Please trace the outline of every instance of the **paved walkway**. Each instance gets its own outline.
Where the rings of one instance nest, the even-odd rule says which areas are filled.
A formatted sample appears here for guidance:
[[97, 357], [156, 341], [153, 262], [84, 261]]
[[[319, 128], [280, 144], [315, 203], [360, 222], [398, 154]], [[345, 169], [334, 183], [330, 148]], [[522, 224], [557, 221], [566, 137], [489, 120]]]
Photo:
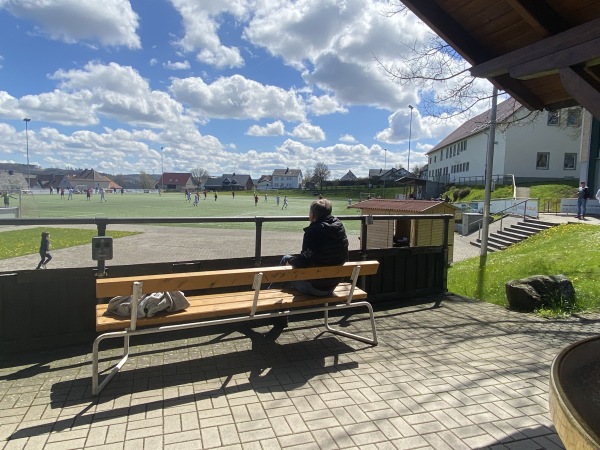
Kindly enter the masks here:
[[[133, 356], [121, 374], [108, 385], [97, 400], [91, 396], [89, 345], [3, 359], [0, 371], [0, 449], [188, 449], [211, 448], [240, 449], [485, 449], [563, 449], [548, 414], [548, 376], [552, 359], [567, 344], [600, 333], [600, 315], [564, 320], [545, 320], [492, 305], [451, 297], [428, 299], [417, 305], [378, 310], [377, 316], [380, 344], [375, 347], [321, 333], [320, 320], [292, 322], [281, 334], [269, 327], [230, 326], [207, 331], [177, 335], [178, 340], [163, 343], [160, 337], [134, 339]], [[368, 330], [368, 319], [363, 315], [341, 321], [349, 329]], [[120, 353], [115, 348], [101, 352], [101, 363], [104, 367]]]
[[[380, 305], [376, 315], [380, 344], [376, 347], [321, 333], [320, 320], [294, 321], [283, 331], [264, 326], [237, 325], [178, 334], [175, 341], [163, 341], [159, 335], [134, 338], [131, 360], [96, 400], [91, 396], [90, 345], [4, 357], [0, 361], [0, 449], [185, 449], [208, 448], [243, 449], [485, 449], [563, 449], [548, 414], [548, 377], [552, 359], [568, 344], [600, 333], [600, 313], [563, 320], [543, 320], [533, 315], [512, 312], [493, 305], [452, 296], [423, 299], [416, 305]], [[341, 326], [368, 331], [369, 323], [364, 315], [341, 319]], [[119, 350], [108, 348], [101, 353], [102, 368], [118, 358]], [[194, 246], [178, 245], [182, 253]]]

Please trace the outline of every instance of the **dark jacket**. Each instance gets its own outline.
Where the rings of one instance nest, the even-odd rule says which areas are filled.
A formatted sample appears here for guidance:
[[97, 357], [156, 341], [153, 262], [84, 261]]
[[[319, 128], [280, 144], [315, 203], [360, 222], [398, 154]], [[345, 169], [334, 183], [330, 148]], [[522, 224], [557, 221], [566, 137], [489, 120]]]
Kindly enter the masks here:
[[[289, 262], [293, 267], [298, 268], [332, 265], [340, 265], [348, 261], [348, 241], [344, 226], [340, 220], [330, 215], [314, 222], [304, 229], [304, 235], [301, 253], [293, 257]], [[334, 289], [341, 280], [339, 279], [324, 279], [320, 280], [314, 280], [310, 283], [317, 289], [325, 291]]]
[[39, 251], [40, 254], [43, 255], [47, 254], [50, 250], [50, 243], [49, 239], [45, 238], [42, 238], [41, 241]]

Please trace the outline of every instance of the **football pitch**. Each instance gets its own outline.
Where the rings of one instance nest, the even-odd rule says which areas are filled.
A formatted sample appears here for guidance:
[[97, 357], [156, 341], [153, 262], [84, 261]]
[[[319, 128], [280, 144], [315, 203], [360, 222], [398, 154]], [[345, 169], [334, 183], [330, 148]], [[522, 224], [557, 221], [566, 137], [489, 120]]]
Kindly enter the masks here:
[[[105, 201], [101, 202], [101, 195], [93, 193], [89, 200], [85, 194], [74, 194], [70, 200], [66, 193], [63, 198], [57, 194], [42, 193], [21, 196], [22, 218], [94, 218], [98, 217], [117, 218], [234, 217], [277, 217], [304, 216], [308, 218], [308, 212], [311, 202], [317, 198], [311, 195], [288, 195], [288, 207], [283, 209], [284, 195], [280, 194], [279, 206], [276, 205], [276, 193], [268, 193], [266, 202], [264, 192], [259, 193], [259, 200], [256, 206], [252, 192], [236, 192], [235, 198], [230, 192], [218, 192], [216, 202], [214, 193], [208, 193], [206, 198], [201, 194], [197, 206], [194, 206], [194, 194], [189, 202], [183, 193], [164, 193], [160, 195], [153, 191], [149, 193], [111, 193], [105, 195]], [[347, 200], [332, 198], [333, 214], [337, 216], [351, 215], [355, 216], [360, 215], [360, 210], [353, 208], [347, 208], [348, 204]], [[191, 226], [253, 229], [255, 224], [251, 223], [227, 223], [180, 225], [176, 226]], [[285, 231], [298, 230], [298, 222], [269, 222], [264, 224], [266, 229]], [[357, 232], [360, 227], [360, 221], [346, 221], [345, 226], [349, 232]]]

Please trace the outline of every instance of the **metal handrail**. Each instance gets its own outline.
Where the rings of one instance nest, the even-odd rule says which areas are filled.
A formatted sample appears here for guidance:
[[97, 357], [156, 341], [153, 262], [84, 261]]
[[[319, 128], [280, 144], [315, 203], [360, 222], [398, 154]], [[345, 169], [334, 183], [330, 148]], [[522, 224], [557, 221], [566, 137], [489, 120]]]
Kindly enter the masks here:
[[[512, 209], [519, 205], [524, 204], [525, 204], [525, 206], [524, 210], [525, 212], [527, 208], [527, 202], [532, 199], [525, 199], [525, 200], [515, 204], [500, 211], [494, 214], [501, 214], [500, 223], [500, 231], [504, 230], [503, 229], [503, 219], [505, 215], [504, 212], [508, 210]], [[478, 239], [481, 239], [481, 233], [482, 223], [484, 218], [475, 221], [479, 223], [478, 232]], [[525, 213], [524, 211], [523, 215], [523, 220], [526, 220], [526, 212]]]
[[[254, 217], [205, 217], [137, 218], [110, 218], [106, 217], [86, 218], [18, 218], [0, 219], [0, 225], [96, 225], [98, 236], [106, 236], [106, 230], [109, 225], [122, 224], [189, 224], [212, 223], [255, 223], [255, 266], [261, 266], [262, 255], [261, 251], [262, 243], [262, 223], [277, 222], [307, 221], [307, 216], [290, 216], [286, 217], [274, 216], [256, 216]], [[375, 221], [384, 220], [422, 220], [427, 219], [444, 220], [444, 235], [443, 250], [446, 256], [447, 264], [448, 246], [448, 241], [447, 237], [450, 220], [455, 216], [451, 214], [412, 214], [408, 215], [370, 215], [336, 216], [342, 221], [361, 221], [361, 246], [360, 251], [361, 259], [367, 259], [367, 226]], [[97, 275], [102, 276], [106, 273], [105, 260], [98, 260]]]

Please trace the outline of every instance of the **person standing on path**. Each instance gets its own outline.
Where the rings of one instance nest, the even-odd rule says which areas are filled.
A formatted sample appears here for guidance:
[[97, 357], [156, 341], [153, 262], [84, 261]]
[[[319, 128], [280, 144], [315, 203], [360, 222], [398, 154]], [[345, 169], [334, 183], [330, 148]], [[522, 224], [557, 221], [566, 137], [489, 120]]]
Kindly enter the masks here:
[[589, 187], [587, 187], [585, 181], [581, 181], [580, 184], [577, 195], [577, 214], [576, 218], [581, 220], [585, 219], [587, 198], [589, 198]]
[[39, 250], [39, 252], [41, 259], [36, 269], [46, 269], [46, 265], [52, 258], [49, 252], [50, 250], [50, 240], [48, 239], [50, 235], [49, 232], [42, 232], [41, 236], [41, 240]]

